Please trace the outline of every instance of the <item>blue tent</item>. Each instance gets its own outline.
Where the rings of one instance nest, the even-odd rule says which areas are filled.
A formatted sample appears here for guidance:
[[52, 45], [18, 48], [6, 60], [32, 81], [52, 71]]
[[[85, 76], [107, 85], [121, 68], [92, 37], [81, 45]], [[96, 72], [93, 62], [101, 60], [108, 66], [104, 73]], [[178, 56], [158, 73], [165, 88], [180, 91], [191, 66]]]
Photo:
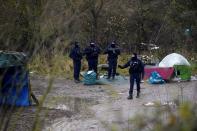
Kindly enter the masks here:
[[31, 104], [31, 98], [30, 100], [31, 92], [30, 87], [29, 74], [27, 68], [27, 58], [25, 54], [16, 52], [0, 52], [0, 105], [4, 105], [21, 106], [30, 106]]

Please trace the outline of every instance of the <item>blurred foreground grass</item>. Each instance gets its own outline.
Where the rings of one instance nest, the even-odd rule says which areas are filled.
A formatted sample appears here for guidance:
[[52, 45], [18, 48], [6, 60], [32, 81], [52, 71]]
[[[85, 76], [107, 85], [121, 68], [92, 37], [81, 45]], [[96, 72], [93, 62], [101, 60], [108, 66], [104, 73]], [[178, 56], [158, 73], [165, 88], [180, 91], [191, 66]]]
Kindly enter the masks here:
[[133, 125], [133, 129], [138, 130], [146, 130], [146, 129], [154, 131], [167, 131], [165, 130], [172, 131], [196, 131], [197, 129], [197, 124], [196, 126], [197, 118], [197, 105], [189, 102], [184, 102], [177, 107], [175, 108], [170, 107], [157, 108], [156, 111], [154, 111], [152, 115], [148, 114], [140, 114], [133, 118], [129, 120], [129, 123]]

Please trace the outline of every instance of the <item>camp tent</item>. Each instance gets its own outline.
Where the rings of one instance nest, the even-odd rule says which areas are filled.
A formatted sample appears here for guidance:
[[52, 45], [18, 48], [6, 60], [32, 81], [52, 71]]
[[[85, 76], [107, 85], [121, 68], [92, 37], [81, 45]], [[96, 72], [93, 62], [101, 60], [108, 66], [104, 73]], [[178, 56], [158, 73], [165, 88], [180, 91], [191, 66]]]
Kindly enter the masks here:
[[173, 53], [168, 55], [159, 63], [159, 67], [174, 67], [176, 76], [180, 77], [183, 80], [189, 80], [191, 76], [191, 73], [190, 64], [187, 59], [183, 56], [179, 54], [175, 53]]
[[25, 54], [24, 53], [14, 52], [6, 52], [0, 51], [0, 105], [4, 105], [23, 106], [27, 106], [31, 105], [31, 98], [30, 100], [31, 93], [30, 86], [29, 75], [27, 67], [27, 58]]
[[159, 67], [173, 67], [175, 65], [183, 65], [190, 66], [190, 64], [185, 57], [181, 55], [176, 53], [173, 53], [168, 55], [159, 63]]

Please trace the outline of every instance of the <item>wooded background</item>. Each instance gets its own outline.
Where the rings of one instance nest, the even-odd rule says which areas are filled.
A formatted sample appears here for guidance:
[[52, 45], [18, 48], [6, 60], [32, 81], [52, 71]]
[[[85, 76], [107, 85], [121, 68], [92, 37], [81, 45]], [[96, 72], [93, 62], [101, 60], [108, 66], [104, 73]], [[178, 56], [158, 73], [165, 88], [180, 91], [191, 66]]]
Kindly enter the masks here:
[[[30, 55], [44, 51], [48, 53], [52, 52], [54, 50], [64, 50], [68, 51], [70, 46], [71, 41], [79, 41], [82, 47], [86, 46], [92, 40], [97, 42], [100, 47], [104, 49], [110, 41], [115, 40], [124, 51], [129, 52], [134, 51], [142, 53], [148, 51], [148, 47], [152, 44], [160, 47], [158, 53], [163, 54], [167, 54], [172, 52], [193, 53], [197, 53], [197, 0], [1, 0], [0, 9], [0, 50], [7, 50], [24, 51]], [[141, 44], [145, 42], [146, 46]]]

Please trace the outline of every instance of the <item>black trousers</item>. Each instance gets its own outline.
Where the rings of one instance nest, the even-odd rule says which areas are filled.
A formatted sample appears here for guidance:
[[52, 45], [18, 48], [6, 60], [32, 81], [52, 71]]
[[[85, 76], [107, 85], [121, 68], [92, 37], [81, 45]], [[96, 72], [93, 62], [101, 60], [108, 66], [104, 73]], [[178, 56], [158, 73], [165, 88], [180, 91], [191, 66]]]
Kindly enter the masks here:
[[97, 73], [97, 69], [98, 61], [97, 59], [89, 59], [88, 62], [88, 70], [94, 70], [95, 72], [96, 73]]
[[81, 61], [79, 60], [73, 60], [74, 72], [74, 78], [75, 80], [79, 80], [79, 76], [81, 67]]
[[140, 93], [140, 82], [141, 78], [139, 77], [141, 77], [141, 73], [133, 73], [135, 74], [130, 74], [130, 86], [129, 95], [133, 95], [133, 92], [134, 82], [136, 82], [137, 88], [137, 92]]
[[112, 76], [114, 78], [116, 74], [117, 63], [117, 59], [112, 60], [114, 59], [110, 60], [108, 60], [109, 67], [108, 70], [108, 78], [110, 78]]

